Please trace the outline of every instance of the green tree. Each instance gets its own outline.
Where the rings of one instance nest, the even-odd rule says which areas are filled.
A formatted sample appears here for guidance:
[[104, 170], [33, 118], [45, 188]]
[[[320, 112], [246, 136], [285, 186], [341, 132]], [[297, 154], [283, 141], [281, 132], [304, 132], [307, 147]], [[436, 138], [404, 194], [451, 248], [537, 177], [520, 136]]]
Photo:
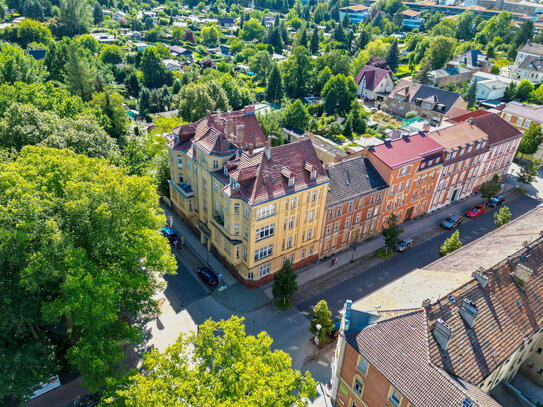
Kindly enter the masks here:
[[97, 1], [94, 5], [93, 12], [93, 19], [94, 25], [98, 25], [103, 22], [103, 11], [101, 6]]
[[133, 322], [156, 315], [156, 303], [151, 299], [159, 287], [159, 275], [175, 272], [175, 262], [168, 244], [159, 231], [166, 221], [159, 208], [155, 188], [147, 178], [130, 177], [106, 161], [78, 155], [71, 151], [27, 146], [20, 153], [16, 160], [0, 164], [0, 233], [2, 237], [0, 244], [0, 296], [5, 312], [0, 325], [1, 348], [0, 363], [8, 374], [0, 377], [0, 396], [28, 396], [38, 384], [57, 372], [65, 362], [79, 371], [87, 387], [96, 390], [105, 383], [105, 378], [119, 375], [124, 357], [123, 349], [126, 343], [139, 342], [142, 337], [141, 325]]
[[150, 92], [148, 88], [144, 87], [142, 87], [140, 91], [139, 98], [139, 102], [138, 106], [139, 112], [143, 117], [147, 117], [150, 113], [151, 109]]
[[106, 130], [111, 137], [118, 139], [127, 133], [128, 119], [123, 104], [123, 98], [119, 93], [107, 91], [93, 94], [90, 104], [98, 108], [107, 119], [107, 123], [105, 127]]
[[141, 62], [141, 68], [143, 75], [143, 82], [146, 87], [151, 88], [160, 88], [166, 83], [166, 69], [162, 62], [162, 58], [160, 51], [157, 47], [148, 47], [143, 52]]
[[310, 50], [311, 54], [316, 54], [319, 50], [319, 33], [316, 24], [312, 32], [310, 43]]
[[67, 61], [64, 68], [65, 72], [64, 80], [69, 90], [74, 94], [80, 97], [85, 101], [87, 101], [91, 99], [92, 94], [95, 90], [97, 73], [96, 68], [91, 61], [80, 48], [72, 44], [68, 49]]
[[474, 35], [473, 24], [475, 17], [474, 12], [467, 10], [457, 16], [456, 21], [456, 31], [455, 35], [456, 39], [460, 40], [464, 40], [468, 41], [472, 39]]
[[40, 63], [30, 56], [24, 53], [22, 49], [15, 46], [6, 45], [0, 45], [0, 83], [5, 83], [12, 84], [16, 82], [24, 82], [26, 83], [39, 82], [43, 79], [44, 71]]
[[28, 44], [35, 43], [42, 44], [46, 46], [52, 42], [52, 35], [50, 29], [38, 21], [34, 21], [30, 19], [25, 19], [18, 25], [17, 30], [17, 42], [21, 47], [26, 48]]
[[397, 246], [399, 236], [405, 231], [399, 227], [397, 223], [398, 219], [398, 215], [391, 213], [387, 220], [387, 226], [382, 229], [381, 233], [385, 241], [386, 249], [388, 255], [389, 250], [395, 250]]
[[356, 99], [356, 86], [352, 77], [347, 77], [341, 74], [340, 74], [333, 77], [325, 84], [321, 93], [324, 103], [324, 109], [327, 114], [332, 114], [336, 113], [343, 116], [347, 114], [351, 107], [351, 102]]
[[293, 103], [289, 104], [284, 113], [282, 122], [282, 126], [285, 127], [297, 128], [301, 130], [305, 130], [309, 124], [310, 116], [305, 105], [297, 98]]
[[416, 73], [414, 77], [415, 81], [419, 82], [423, 84], [430, 84], [431, 80], [429, 76], [429, 73], [432, 69], [430, 61], [425, 61], [422, 65], [418, 72]]
[[542, 140], [542, 130], [540, 125], [534, 122], [532, 122], [529, 127], [526, 131], [519, 144], [518, 148], [518, 152], [522, 154], [534, 154], [538, 149], [541, 144]]
[[517, 180], [522, 183], [526, 185], [531, 185], [534, 181], [538, 174], [539, 169], [542, 165], [541, 161], [530, 160], [526, 166], [521, 168], [518, 175]]
[[456, 250], [460, 248], [462, 245], [462, 243], [459, 237], [459, 230], [456, 230], [450, 237], [445, 240], [442, 246], [440, 246], [439, 252], [440, 256], [444, 256], [451, 253]]
[[468, 88], [465, 99], [466, 100], [468, 109], [470, 109], [474, 108], [477, 104], [476, 94], [477, 84], [477, 79], [475, 79], [468, 87]]
[[[319, 341], [320, 345], [325, 343], [327, 333], [333, 329], [333, 323], [331, 317], [331, 313], [325, 300], [320, 300], [316, 305], [312, 312], [311, 316], [312, 318], [310, 324], [310, 332], [314, 335], [318, 336]], [[317, 330], [317, 323], [321, 326], [321, 330]]]
[[310, 57], [306, 48], [302, 46], [299, 46], [294, 48], [288, 59], [281, 64], [283, 81], [285, 89], [288, 95], [294, 98], [302, 98], [306, 96], [312, 73], [312, 62]]
[[453, 39], [442, 35], [437, 35], [439, 36], [434, 37], [430, 44], [429, 48], [426, 51], [425, 57], [429, 60], [431, 65], [432, 69], [441, 69], [451, 58], [453, 54], [455, 43]]
[[498, 212], [494, 213], [494, 221], [497, 228], [501, 227], [505, 224], [509, 223], [510, 220], [512, 215], [508, 207], [506, 206], [501, 207]]
[[283, 95], [283, 85], [280, 71], [276, 64], [273, 64], [268, 76], [266, 83], [266, 100], [270, 102], [276, 103], [282, 99]]
[[516, 92], [515, 97], [521, 101], [526, 101], [528, 98], [530, 94], [534, 89], [534, 88], [533, 84], [529, 81], [530, 80], [524, 79], [519, 84], [516, 90]]
[[131, 71], [127, 76], [125, 80], [125, 86], [127, 91], [129, 95], [135, 98], [138, 98], [141, 88], [138, 77], [137, 73], [135, 71]]
[[61, 0], [59, 16], [54, 18], [50, 25], [53, 31], [57, 37], [64, 37], [62, 36], [72, 37], [76, 35], [87, 33], [91, 25], [92, 15], [90, 4], [88, 1], [74, 0]]
[[344, 29], [342, 25], [341, 24], [337, 24], [332, 34], [332, 39], [336, 41], [341, 44], [342, 44], [343, 48], [347, 46], [347, 37]]
[[218, 28], [215, 24], [209, 24], [202, 28], [201, 33], [201, 38], [203, 43], [207, 45], [214, 46], [219, 42], [220, 32]]
[[534, 34], [534, 22], [531, 20], [527, 20], [522, 23], [513, 40], [517, 47], [524, 45], [527, 41], [531, 40]]
[[394, 72], [398, 69], [399, 61], [399, 56], [398, 43], [396, 39], [392, 44], [388, 51], [385, 59], [392, 72]]
[[308, 400], [316, 395], [316, 383], [308, 372], [304, 373], [292, 369], [290, 355], [280, 350], [271, 351], [272, 340], [267, 333], [261, 332], [256, 336], [246, 335], [243, 318], [233, 316], [229, 319], [216, 322], [209, 319], [199, 326], [197, 331], [189, 334], [181, 334], [174, 344], [161, 353], [155, 349], [144, 356], [143, 373], [134, 373], [110, 388], [111, 406], [124, 406], [140, 404], [143, 399], [149, 405], [164, 407], [177, 405], [220, 406], [239, 405], [256, 406], [281, 405], [297, 407], [307, 406]]
[[495, 173], [492, 178], [492, 179], [482, 184], [480, 188], [480, 192], [483, 199], [487, 200], [493, 197], [498, 194], [502, 187], [501, 183], [501, 179], [499, 175]]
[[266, 31], [265, 27], [257, 20], [252, 17], [249, 21], [245, 22], [243, 28], [240, 33], [240, 37], [245, 41], [262, 40], [263, 36], [265, 35]]
[[276, 305], [282, 309], [286, 309], [292, 305], [291, 298], [298, 290], [297, 280], [297, 276], [289, 260], [288, 259], [274, 277], [274, 280], [272, 288], [272, 293], [276, 301]]
[[273, 62], [269, 52], [265, 51], [258, 51], [255, 55], [249, 58], [249, 66], [254, 74], [254, 78], [256, 82], [261, 84], [265, 84], [267, 75], [273, 64]]
[[504, 92], [504, 101], [508, 102], [514, 99], [516, 95], [517, 91], [517, 86], [515, 82], [511, 81], [507, 86]]
[[100, 57], [103, 63], [116, 65], [123, 62], [123, 50], [119, 46], [112, 44], [107, 44], [102, 47], [101, 51], [101, 55]]
[[353, 122], [352, 116], [348, 116], [346, 120], [345, 121], [345, 125], [343, 131], [343, 136], [349, 139], [352, 139], [353, 131], [353, 127], [352, 120]]

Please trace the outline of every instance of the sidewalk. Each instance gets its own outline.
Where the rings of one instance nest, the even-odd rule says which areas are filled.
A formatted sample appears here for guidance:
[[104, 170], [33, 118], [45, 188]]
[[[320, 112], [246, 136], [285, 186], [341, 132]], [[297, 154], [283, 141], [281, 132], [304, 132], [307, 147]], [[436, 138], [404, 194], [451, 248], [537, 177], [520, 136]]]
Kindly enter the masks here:
[[205, 246], [201, 244], [199, 239], [185, 224], [185, 223], [176, 216], [168, 205], [161, 201], [160, 206], [164, 211], [168, 225], [172, 226], [184, 239], [184, 244], [192, 253], [196, 255], [201, 262], [208, 265], [216, 274], [222, 274], [222, 281], [228, 286], [238, 283], [235, 278], [213, 254], [209, 252]]
[[[400, 226], [404, 231], [400, 238], [413, 238], [415, 245], [435, 237], [436, 233], [441, 233], [440, 222], [446, 217], [453, 214], [462, 214], [464, 209], [475, 205], [481, 203], [482, 197], [477, 193], [470, 196], [412, 220], [402, 223]], [[325, 275], [337, 270], [349, 264], [362, 259], [372, 257], [377, 250], [385, 246], [384, 240], [381, 234], [377, 234], [370, 240], [348, 248], [343, 251], [336, 254], [337, 261], [335, 266], [331, 267], [331, 258], [324, 259], [300, 269], [298, 272], [297, 282], [299, 287]], [[273, 298], [271, 291], [272, 287], [271, 282], [263, 287], [267, 295]], [[507, 197], [517, 194], [512, 188], [508, 187], [503, 194]], [[371, 262], [365, 266], [371, 267], [375, 262]]]

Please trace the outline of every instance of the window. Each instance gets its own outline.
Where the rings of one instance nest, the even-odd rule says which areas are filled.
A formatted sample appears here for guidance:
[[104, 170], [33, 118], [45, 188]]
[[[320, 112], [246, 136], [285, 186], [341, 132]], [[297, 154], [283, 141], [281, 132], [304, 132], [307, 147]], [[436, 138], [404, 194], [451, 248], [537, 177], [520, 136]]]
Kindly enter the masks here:
[[248, 280], [253, 280], [254, 276], [253, 272], [248, 272], [247, 277]]
[[272, 255], [273, 253], [273, 245], [269, 245], [256, 250], [255, 249], [254, 260], [257, 261]]
[[248, 230], [246, 226], [244, 229], [244, 239], [247, 240], [248, 238]]
[[358, 369], [365, 375], [367, 374], [368, 364], [367, 360], [361, 356], [360, 355], [358, 365]]
[[356, 216], [355, 222], [356, 224], [360, 222], [360, 214], [359, 212]]
[[275, 214], [276, 206], [275, 204], [271, 204], [259, 208], [257, 209], [256, 216], [257, 220], [260, 219], [270, 216], [271, 216]]
[[353, 207], [352, 203], [349, 203], [348, 208], [348, 212], [351, 212], [353, 208]]
[[203, 181], [203, 190], [206, 191], [207, 191], [207, 181], [205, 178]]
[[329, 212], [328, 219], [332, 219], [333, 217], [333, 211], [334, 213], [333, 209], [330, 209]]
[[290, 237], [288, 238], [287, 239], [287, 248], [293, 247], [292, 246], [292, 238]]
[[316, 201], [317, 197], [317, 191], [313, 191], [312, 196], [312, 201]]
[[332, 226], [328, 225], [326, 231], [326, 235], [329, 235], [331, 232], [331, 227]]
[[403, 187], [403, 181], [401, 181], [398, 186], [398, 192], [401, 192]]
[[301, 254], [301, 259], [304, 259], [305, 257], [305, 249], [302, 249]]
[[309, 249], [309, 254], [307, 255], [312, 256], [313, 254], [313, 247], [312, 245]]
[[393, 186], [390, 188], [390, 194], [391, 196], [394, 195], [395, 189], [395, 185], [391, 185]]
[[312, 210], [311, 209], [309, 217], [309, 221], [313, 221], [315, 212], [316, 211]]
[[263, 277], [269, 274], [270, 272], [270, 265], [268, 264], [269, 265], [265, 265], [260, 268], [260, 277]]
[[294, 226], [294, 217], [291, 217], [289, 220], [289, 225], [288, 223], [289, 229], [292, 229]]
[[345, 223], [345, 227], [349, 227], [350, 225], [350, 219], [346, 219]]
[[336, 216], [340, 216], [341, 214], [341, 207], [337, 207], [336, 210]]
[[191, 160], [187, 159], [187, 169], [189, 169], [190, 171], [191, 166], [190, 165], [190, 161]]
[[291, 264], [294, 264], [295, 260], [295, 255], [294, 253], [290, 255], [290, 260]]
[[177, 159], [178, 169], [182, 169], [183, 167], [182, 161], [182, 157], [181, 155], [177, 155]]
[[374, 203], [375, 194], [373, 194], [372, 196], [371, 194], [370, 200], [370, 204], [373, 203]]
[[218, 192], [219, 188], [218, 183], [216, 180], [214, 183], [214, 188], [215, 192]]
[[247, 249], [244, 245], [243, 250], [243, 256], [244, 260], [247, 260]]
[[399, 406], [401, 400], [401, 396], [399, 392], [397, 392], [393, 387], [392, 389], [389, 397], [389, 401], [391, 401], [394, 406]]
[[459, 156], [463, 156], [465, 151], [465, 148], [462, 147], [460, 150]]
[[198, 172], [198, 168], [196, 162], [193, 167], [194, 174], [197, 174]]
[[457, 153], [457, 151], [453, 151], [451, 157], [453, 159], [456, 157]]
[[291, 201], [291, 209], [294, 209], [296, 206], [296, 198], [292, 198]]
[[473, 146], [474, 145], [469, 145], [467, 151], [468, 154], [471, 153]]
[[446, 161], [448, 161], [451, 157], [451, 153], [447, 153], [445, 160]]
[[339, 222], [336, 222], [334, 226], [334, 232], [337, 232], [339, 229]]
[[288, 186], [293, 186], [295, 182], [295, 178], [296, 177], [293, 176], [289, 177], [288, 184]]
[[216, 169], [214, 170], [218, 169], [218, 162], [217, 160], [213, 160], [213, 169]]
[[239, 235], [239, 224], [235, 223], [234, 226], [233, 234], [237, 236]]
[[240, 253], [239, 246], [236, 246], [236, 258], [239, 259]]
[[260, 228], [256, 230], [256, 241], [258, 241], [268, 237], [274, 235], [274, 229], [275, 225], [271, 224]]
[[239, 203], [235, 203], [234, 206], [234, 214], [239, 214], [240, 212], [240, 205]]
[[245, 206], [244, 209], [244, 214], [245, 218], [249, 219], [247, 218], [249, 218], [249, 213], [250, 211], [248, 206]]
[[365, 219], [368, 219], [372, 217], [372, 214], [373, 208], [369, 208], [367, 214], [367, 218]]
[[312, 229], [308, 229], [307, 234], [307, 240], [310, 240], [312, 237]]
[[362, 393], [363, 388], [363, 384], [357, 379], [355, 379], [354, 386], [353, 385], [353, 390], [359, 395], [363, 394]]

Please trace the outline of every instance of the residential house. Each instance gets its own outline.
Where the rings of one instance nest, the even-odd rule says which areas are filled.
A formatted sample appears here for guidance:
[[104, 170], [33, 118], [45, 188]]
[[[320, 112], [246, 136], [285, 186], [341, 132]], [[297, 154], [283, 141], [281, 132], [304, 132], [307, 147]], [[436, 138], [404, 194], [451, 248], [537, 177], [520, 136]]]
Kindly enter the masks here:
[[533, 43], [529, 41], [518, 51], [513, 68], [517, 68], [527, 57], [532, 57], [539, 58], [543, 57], [543, 44]]
[[391, 213], [396, 214], [399, 223], [423, 214], [427, 212], [442, 168], [442, 152], [445, 148], [424, 133], [424, 131], [410, 136], [406, 135], [391, 141], [387, 141], [383, 144], [369, 147], [367, 153], [367, 157], [389, 187], [384, 200], [381, 219], [381, 225], [385, 225], [387, 220]]
[[252, 105], [241, 111], [213, 114], [197, 122], [175, 128], [169, 144], [171, 172], [170, 190], [174, 212], [199, 235], [202, 243], [220, 259], [239, 281], [250, 287], [256, 287], [270, 281], [287, 259], [297, 268], [317, 260], [322, 227], [322, 221], [329, 180], [308, 138], [292, 143], [272, 148], [257, 120]]
[[90, 35], [99, 42], [101, 43], [110, 44], [114, 43], [115, 39], [116, 39], [115, 36], [107, 33], [91, 33]]
[[520, 81], [526, 79], [535, 84], [541, 84], [543, 81], [543, 57], [528, 56], [515, 68], [514, 73], [515, 78]]
[[412, 110], [418, 116], [429, 121], [431, 125], [439, 125], [443, 117], [452, 107], [466, 108], [467, 104], [460, 94], [426, 85], [406, 79], [401, 79], [396, 85], [390, 94], [384, 98], [386, 106], [382, 108], [393, 114], [403, 117]]
[[500, 117], [518, 129], [523, 132], [529, 128], [532, 123], [543, 124], [543, 106], [534, 106], [514, 101], [511, 101], [504, 105], [499, 112]]
[[163, 61], [162, 59], [162, 63], [166, 68], [167, 70], [172, 71], [180, 71], [182, 70], [184, 65], [182, 62], [172, 59], [164, 59]]
[[476, 99], [484, 101], [495, 101], [503, 98], [506, 89], [512, 79], [499, 75], [483, 72], [477, 72], [472, 76], [472, 81], [476, 81]]
[[233, 27], [235, 23], [235, 19], [230, 17], [219, 17], [218, 19], [218, 23], [221, 27], [230, 28], [228, 27]]
[[137, 42], [133, 44], [137, 52], [141, 52], [145, 50], [147, 48], [151, 46], [151, 45], [148, 44], [143, 42]]
[[437, 187], [433, 196], [429, 209], [434, 210], [449, 204], [472, 194], [476, 187], [475, 183], [478, 178], [479, 168], [483, 160], [484, 155], [488, 150], [488, 135], [474, 125], [471, 119], [463, 122], [439, 129], [428, 133], [428, 136], [444, 147], [441, 158], [443, 166], [437, 181]]
[[356, 24], [361, 23], [365, 21], [369, 14], [369, 7], [361, 4], [357, 4], [349, 6], [340, 8], [340, 18], [342, 21], [347, 13], [352, 24]]
[[543, 306], [540, 300], [543, 284], [543, 240], [537, 232], [543, 228], [543, 209], [537, 208], [527, 214], [421, 269], [417, 269], [355, 303], [347, 301], [341, 313], [342, 319], [332, 367], [331, 396], [334, 405], [350, 406], [487, 407], [532, 405], [509, 383], [519, 373], [541, 387], [543, 366]]
[[117, 21], [121, 19], [126, 17], [126, 13], [125, 13], [122, 11], [116, 11], [112, 16], [113, 19]]
[[332, 165], [326, 170], [330, 180], [329, 189], [324, 213], [323, 230], [320, 248], [320, 258], [325, 257], [345, 249], [350, 245], [361, 241], [379, 232], [381, 228], [380, 217], [383, 201], [386, 196], [388, 186], [366, 157], [355, 157]]
[[431, 71], [428, 74], [428, 75], [433, 85], [439, 88], [442, 88], [450, 84], [458, 85], [466, 81], [470, 81], [473, 75], [473, 71], [465, 67], [461, 66], [453, 66]]
[[489, 58], [480, 51], [481, 50], [475, 49], [477, 50], [470, 50], [458, 56], [447, 63], [447, 67], [462, 66], [473, 71], [477, 71], [490, 72], [492, 64]]
[[420, 12], [410, 9], [409, 9], [402, 12], [403, 18], [403, 28], [411, 30], [416, 29], [422, 30], [425, 20], [424, 18], [420, 17]]
[[222, 44], [220, 46], [220, 52], [224, 55], [230, 55], [231, 51], [231, 47], [230, 45]]
[[474, 125], [488, 135], [488, 150], [484, 155], [479, 168], [478, 178], [475, 182], [476, 187], [488, 181], [496, 174], [503, 178], [508, 171], [514, 157], [523, 134], [517, 129], [496, 114], [489, 112], [475, 111], [449, 120], [458, 123], [467, 120], [472, 120]]
[[394, 84], [391, 73], [391, 71], [367, 65], [365, 65], [355, 77], [355, 82], [357, 86], [357, 95], [360, 97], [371, 100], [382, 99], [393, 90]]
[[191, 59], [192, 59], [193, 53], [192, 51], [186, 48], [179, 46], [174, 45], [176, 46], [171, 46], [169, 49], [172, 56], [177, 57], [185, 57]]

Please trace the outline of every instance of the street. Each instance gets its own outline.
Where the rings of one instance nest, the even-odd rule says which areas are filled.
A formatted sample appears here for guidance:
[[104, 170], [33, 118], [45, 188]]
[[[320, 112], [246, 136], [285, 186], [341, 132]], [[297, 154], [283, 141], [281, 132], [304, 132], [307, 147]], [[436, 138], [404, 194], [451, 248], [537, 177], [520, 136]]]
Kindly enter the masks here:
[[[316, 303], [322, 299], [326, 300], [334, 316], [343, 306], [345, 300], [350, 299], [355, 302], [416, 268], [421, 268], [439, 258], [439, 248], [445, 239], [449, 237], [455, 230], [447, 231], [392, 258], [374, 267], [368, 269], [336, 285], [331, 287], [307, 300], [296, 305], [303, 314], [308, 316]], [[463, 222], [458, 228], [462, 243], [466, 244], [482, 236], [495, 228], [493, 215], [497, 209], [489, 209], [485, 213], [474, 219], [463, 218]], [[525, 213], [540, 204], [540, 201], [526, 195], [522, 195], [516, 199], [505, 203], [511, 211], [513, 219]], [[461, 206], [452, 210], [449, 214], [461, 213], [470, 208]], [[355, 264], [350, 267], [360, 267]], [[438, 221], [435, 226], [439, 226]]]

